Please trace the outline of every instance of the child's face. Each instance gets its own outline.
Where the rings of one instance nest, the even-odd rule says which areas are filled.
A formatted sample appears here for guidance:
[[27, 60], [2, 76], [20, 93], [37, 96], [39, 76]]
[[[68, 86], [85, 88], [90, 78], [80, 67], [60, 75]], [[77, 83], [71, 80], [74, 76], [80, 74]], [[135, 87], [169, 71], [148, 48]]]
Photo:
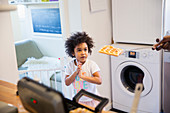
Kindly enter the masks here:
[[86, 43], [82, 43], [78, 45], [74, 48], [74, 54], [72, 54], [76, 57], [77, 61], [82, 62], [80, 63], [85, 63], [86, 60], [88, 56], [88, 47]]

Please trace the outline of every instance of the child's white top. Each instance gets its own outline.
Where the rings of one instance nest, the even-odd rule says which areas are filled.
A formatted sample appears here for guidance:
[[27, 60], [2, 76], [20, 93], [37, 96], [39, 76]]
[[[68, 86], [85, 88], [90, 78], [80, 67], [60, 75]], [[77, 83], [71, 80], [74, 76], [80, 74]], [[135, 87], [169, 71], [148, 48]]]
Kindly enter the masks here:
[[[78, 93], [81, 89], [83, 89], [94, 94], [97, 94], [97, 91], [96, 84], [85, 81], [79, 78], [78, 74], [75, 78], [75, 79], [72, 84], [73, 84], [74, 89], [73, 89], [74, 94], [73, 96]], [[82, 71], [81, 71], [82, 73], [85, 72], [84, 76], [85, 75], [90, 77], [94, 76], [92, 74], [98, 71], [100, 71], [99, 67], [98, 66], [94, 61], [87, 59], [85, 63], [82, 66]], [[72, 75], [72, 74], [77, 68], [77, 67], [74, 62], [75, 59], [73, 60], [67, 64], [65, 74], [68, 75]], [[93, 100], [84, 96], [82, 96], [79, 101], [83, 101], [84, 102]]]

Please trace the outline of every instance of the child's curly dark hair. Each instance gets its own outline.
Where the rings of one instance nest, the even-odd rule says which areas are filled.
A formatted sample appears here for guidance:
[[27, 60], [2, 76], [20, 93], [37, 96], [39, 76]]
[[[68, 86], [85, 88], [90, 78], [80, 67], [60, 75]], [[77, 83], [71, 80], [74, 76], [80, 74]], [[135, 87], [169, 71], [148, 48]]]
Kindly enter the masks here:
[[73, 56], [74, 50], [74, 48], [78, 45], [82, 43], [86, 43], [88, 47], [88, 53], [92, 54], [90, 53], [92, 53], [92, 48], [95, 46], [93, 45], [94, 43], [91, 37], [90, 38], [86, 32], [77, 32], [75, 33], [66, 40], [65, 45], [66, 50], [65, 51], [70, 57], [74, 58], [76, 56]]

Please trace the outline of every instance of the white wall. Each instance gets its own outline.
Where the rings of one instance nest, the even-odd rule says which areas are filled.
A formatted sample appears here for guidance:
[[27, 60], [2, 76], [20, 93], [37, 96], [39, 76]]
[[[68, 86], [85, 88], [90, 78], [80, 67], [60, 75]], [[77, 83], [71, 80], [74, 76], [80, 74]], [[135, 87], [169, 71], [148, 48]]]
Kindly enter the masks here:
[[81, 17], [82, 19], [81, 14], [82, 12], [81, 11], [80, 0], [69, 0], [68, 3], [68, 14], [69, 20], [68, 18], [69, 23], [69, 27], [70, 31], [69, 29], [70, 33], [72, 33], [78, 31], [82, 31], [82, 24]]
[[61, 38], [55, 38], [57, 39], [53, 38], [49, 39], [49, 38], [37, 36], [38, 37], [34, 37], [33, 39], [36, 43], [43, 54], [43, 55], [53, 57], [60, 58], [66, 56], [65, 51], [64, 43], [65, 43], [63, 39]]
[[[5, 12], [0, 12], [0, 80], [3, 80], [14, 83], [17, 83], [18, 77], [17, 71], [16, 58], [14, 46], [14, 42], [11, 23], [10, 17], [10, 13], [7, 11], [3, 11]], [[6, 0], [1, 0], [0, 3], [1, 4], [6, 4], [9, 2]]]
[[20, 22], [22, 21], [19, 21], [19, 19], [18, 14], [16, 9], [15, 11], [11, 11], [10, 13], [12, 26], [13, 32], [13, 36], [14, 38], [15, 36], [14, 41], [24, 40], [22, 38], [23, 36], [21, 35], [25, 34], [25, 32], [21, 32], [21, 30], [20, 25], [24, 23], [24, 21]]
[[110, 101], [111, 99], [111, 93], [110, 76], [110, 59], [108, 55], [105, 55], [98, 52], [99, 49], [105, 45], [111, 44], [112, 35], [112, 31], [111, 24], [112, 26], [111, 19], [111, 0], [106, 0], [106, 4], [107, 4], [106, 10], [102, 11], [96, 12], [91, 13], [90, 11], [89, 4], [89, 0], [81, 0], [81, 8], [82, 26], [82, 30], [87, 32], [94, 40], [95, 44], [95, 48], [94, 48], [91, 56], [90, 59], [94, 60], [99, 66], [101, 70], [102, 81], [102, 85], [98, 86], [98, 90], [102, 97], [103, 96], [109, 98]]

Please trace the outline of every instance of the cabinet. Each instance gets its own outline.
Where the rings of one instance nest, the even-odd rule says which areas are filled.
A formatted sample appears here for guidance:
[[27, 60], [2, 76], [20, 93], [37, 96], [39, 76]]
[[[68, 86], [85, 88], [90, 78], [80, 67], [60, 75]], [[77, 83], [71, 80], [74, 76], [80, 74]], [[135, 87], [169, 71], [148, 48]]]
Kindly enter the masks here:
[[155, 43], [156, 38], [161, 38], [163, 35], [164, 23], [164, 10], [163, 12], [164, 6], [164, 0], [112, 0], [112, 10], [113, 30], [113, 38], [114, 42], [128, 43], [147, 44], [151, 44]]

